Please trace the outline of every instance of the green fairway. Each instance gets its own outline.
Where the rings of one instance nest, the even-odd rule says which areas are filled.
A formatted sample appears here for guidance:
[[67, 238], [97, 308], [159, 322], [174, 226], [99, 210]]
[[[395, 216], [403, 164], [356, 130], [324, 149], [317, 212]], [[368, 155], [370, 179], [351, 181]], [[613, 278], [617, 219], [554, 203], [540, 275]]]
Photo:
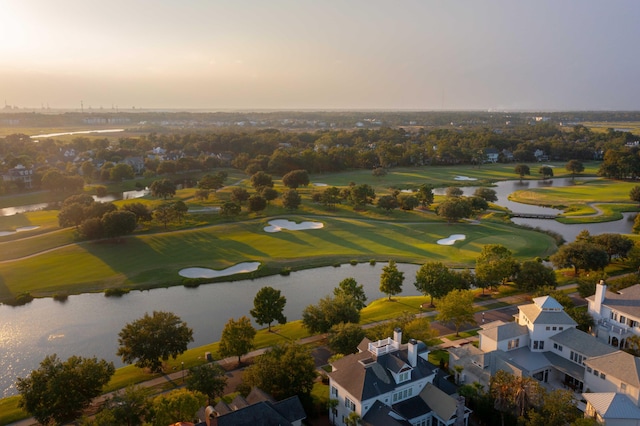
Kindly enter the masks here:
[[[409, 223], [351, 219], [323, 218], [324, 229], [268, 233], [263, 230], [269, 219], [263, 219], [160, 234], [144, 235], [122, 239], [120, 243], [88, 242], [67, 246], [32, 257], [0, 264], [0, 297], [8, 297], [27, 291], [37, 295], [50, 295], [58, 292], [79, 293], [113, 287], [147, 288], [157, 286], [181, 284], [183, 280], [177, 273], [183, 268], [190, 267], [225, 268], [244, 261], [259, 261], [267, 271], [276, 272], [285, 266], [297, 269], [345, 262], [352, 259], [361, 261], [394, 259], [405, 262], [423, 263], [428, 260], [438, 260], [457, 267], [472, 266], [484, 244], [493, 243], [503, 244], [512, 250], [517, 257], [523, 259], [546, 256], [554, 252], [556, 247], [552, 239], [544, 234], [496, 223], [469, 224], [465, 223], [448, 225], [441, 222], [421, 222]], [[438, 245], [436, 241], [452, 234], [466, 234], [466, 239], [451, 246]], [[313, 217], [293, 216], [287, 218], [296, 222], [319, 220]]]

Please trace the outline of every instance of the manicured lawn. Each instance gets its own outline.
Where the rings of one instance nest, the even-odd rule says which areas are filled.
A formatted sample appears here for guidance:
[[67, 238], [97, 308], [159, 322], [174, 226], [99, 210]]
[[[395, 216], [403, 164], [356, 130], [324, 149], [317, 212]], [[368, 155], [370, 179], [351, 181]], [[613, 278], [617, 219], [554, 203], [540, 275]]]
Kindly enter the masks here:
[[0, 425], [6, 425], [25, 418], [29, 417], [27, 413], [18, 407], [18, 403], [20, 399], [19, 395], [0, 399]]
[[[469, 224], [465, 223], [445, 225], [440, 222], [422, 222], [410, 223], [331, 218], [323, 218], [324, 229], [267, 233], [263, 229], [269, 219], [262, 219], [159, 234], [143, 235], [122, 239], [120, 243], [98, 242], [86, 242], [63, 247], [40, 255], [0, 265], [0, 298], [28, 291], [35, 295], [50, 295], [57, 292], [78, 293], [96, 291], [110, 287], [148, 288], [154, 286], [175, 285], [184, 282], [178, 273], [182, 268], [191, 267], [225, 268], [244, 261], [259, 261], [267, 271], [275, 272], [286, 266], [298, 269], [344, 262], [353, 259], [361, 261], [394, 259], [401, 262], [422, 263], [427, 260], [438, 260], [457, 267], [471, 267], [485, 243], [504, 244], [519, 258], [544, 257], [557, 250], [554, 241], [544, 234], [495, 223]], [[437, 245], [436, 241], [452, 234], [464, 234], [468, 237], [452, 246]], [[318, 219], [313, 217], [289, 216], [296, 222]]]
[[[428, 296], [408, 296], [398, 297], [392, 296], [391, 300], [384, 298], [373, 301], [366, 306], [361, 312], [361, 324], [366, 324], [380, 321], [386, 319], [399, 317], [406, 312], [412, 314], [416, 314], [424, 312], [421, 308], [422, 303], [426, 303], [430, 300]], [[403, 286], [412, 285], [406, 278]]]
[[554, 206], [567, 206], [572, 204], [597, 203], [631, 203], [629, 196], [630, 191], [637, 183], [604, 179], [598, 179], [580, 180], [576, 180], [575, 185], [563, 187], [540, 187], [517, 191], [510, 196], [511, 200], [524, 203]]

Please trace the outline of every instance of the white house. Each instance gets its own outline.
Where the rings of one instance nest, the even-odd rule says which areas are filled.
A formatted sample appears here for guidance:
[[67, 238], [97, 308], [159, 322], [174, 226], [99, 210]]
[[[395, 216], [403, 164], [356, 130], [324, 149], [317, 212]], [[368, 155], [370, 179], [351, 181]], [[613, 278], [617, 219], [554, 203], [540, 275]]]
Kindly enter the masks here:
[[551, 389], [568, 388], [576, 392], [577, 398], [587, 400], [585, 415], [607, 420], [606, 425], [640, 425], [640, 359], [613, 347], [590, 334], [578, 330], [575, 323], [554, 298], [547, 296], [532, 299], [534, 303], [520, 306], [514, 322], [508, 323], [497, 321], [483, 325], [479, 335], [479, 349], [470, 345], [450, 349], [450, 367], [461, 366], [468, 382], [477, 381], [487, 387], [490, 379], [499, 369], [515, 375], [532, 377], [540, 381], [543, 386]]
[[640, 335], [640, 284], [635, 285], [615, 292], [608, 291], [605, 282], [601, 281], [596, 286], [596, 293], [586, 298], [588, 305], [588, 312], [594, 319], [596, 323], [593, 332], [600, 339], [615, 347], [622, 348], [626, 347], [626, 340], [629, 336], [636, 335]]
[[348, 355], [332, 363], [332, 372], [329, 373], [330, 399], [338, 401], [336, 407], [331, 409], [330, 416], [336, 425], [344, 425], [350, 414], [354, 411], [360, 417], [362, 426], [386, 425], [423, 426], [467, 425], [470, 411], [464, 405], [464, 398], [451, 396], [433, 384], [439, 369], [428, 361], [428, 351], [426, 345], [419, 341], [411, 340], [406, 344], [401, 344], [402, 332], [396, 328], [393, 337], [374, 342], [364, 339], [359, 346], [359, 353]]

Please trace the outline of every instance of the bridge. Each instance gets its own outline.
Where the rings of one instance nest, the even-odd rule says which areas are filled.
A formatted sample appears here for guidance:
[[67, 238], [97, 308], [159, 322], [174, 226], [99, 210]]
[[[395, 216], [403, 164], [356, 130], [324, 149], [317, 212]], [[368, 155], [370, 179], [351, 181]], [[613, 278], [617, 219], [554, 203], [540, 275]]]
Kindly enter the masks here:
[[557, 218], [558, 216], [557, 215], [547, 214], [524, 213], [512, 213], [511, 212], [510, 217], [522, 218], [541, 219], [547, 219], [552, 220]]

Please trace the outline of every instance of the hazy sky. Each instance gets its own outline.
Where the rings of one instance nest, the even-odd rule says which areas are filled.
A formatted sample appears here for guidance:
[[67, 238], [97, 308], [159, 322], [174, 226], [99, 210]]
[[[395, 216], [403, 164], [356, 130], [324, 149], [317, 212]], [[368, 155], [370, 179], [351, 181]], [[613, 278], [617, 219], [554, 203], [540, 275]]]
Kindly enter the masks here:
[[85, 108], [132, 108], [285, 109], [435, 109], [640, 110], [640, 0], [442, 0], [390, 1], [370, 0], [107, 0], [0, 0], [0, 101], [23, 107], [79, 108], [82, 100]]

